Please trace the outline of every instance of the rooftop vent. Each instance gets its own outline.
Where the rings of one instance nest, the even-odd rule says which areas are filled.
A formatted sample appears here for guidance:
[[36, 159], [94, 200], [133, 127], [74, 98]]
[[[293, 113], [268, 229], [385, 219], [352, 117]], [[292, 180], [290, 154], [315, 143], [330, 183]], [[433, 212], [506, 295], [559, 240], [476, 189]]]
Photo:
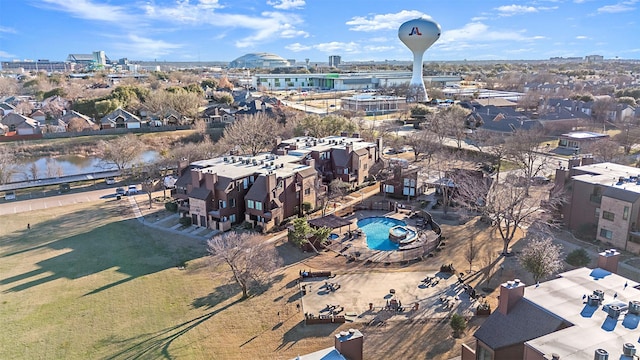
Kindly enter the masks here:
[[620, 306], [616, 305], [610, 305], [607, 310], [608, 314], [608, 316], [614, 319], [618, 319], [620, 315], [622, 310]]
[[603, 349], [596, 349], [594, 355], [594, 360], [608, 360], [609, 355], [607, 351]]
[[604, 291], [600, 290], [594, 290], [593, 294], [597, 296], [598, 296], [600, 302], [602, 302], [604, 299]]
[[640, 301], [630, 301], [629, 304], [629, 313], [637, 315], [640, 315]]
[[224, 162], [228, 162], [228, 158], [226, 157], [223, 158]]
[[599, 306], [600, 302], [600, 298], [596, 295], [594, 294], [592, 294], [588, 296], [587, 304], [590, 306]]
[[625, 343], [623, 346], [623, 355], [630, 357], [633, 357], [636, 353], [636, 349], [634, 344], [630, 343]]

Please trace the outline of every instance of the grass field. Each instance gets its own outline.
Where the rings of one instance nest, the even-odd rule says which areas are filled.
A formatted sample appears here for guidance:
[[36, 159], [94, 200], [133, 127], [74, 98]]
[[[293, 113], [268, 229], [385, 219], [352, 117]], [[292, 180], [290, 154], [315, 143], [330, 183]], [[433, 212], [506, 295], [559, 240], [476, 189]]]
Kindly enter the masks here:
[[[274, 276], [274, 282], [261, 293], [243, 301], [226, 268], [214, 268], [206, 254], [204, 242], [145, 227], [132, 217], [127, 202], [106, 201], [87, 203], [3, 217], [0, 229], [0, 316], [4, 332], [0, 339], [0, 359], [289, 359], [333, 345], [332, 334], [350, 327], [359, 328], [365, 335], [365, 359], [399, 358], [447, 359], [460, 353], [460, 342], [468, 341], [479, 321], [473, 320], [464, 339], [451, 338], [449, 323], [390, 323], [384, 328], [369, 328], [356, 323], [305, 326], [296, 307], [299, 297], [296, 281], [300, 269], [330, 269], [341, 272], [384, 271], [422, 271], [427, 267], [436, 268], [443, 262], [451, 262], [450, 254], [461, 254], [462, 242], [459, 247], [450, 242], [431, 264], [422, 262], [407, 266], [394, 265], [378, 269], [356, 264], [347, 264], [343, 258], [330, 253], [312, 257], [286, 244], [275, 245], [285, 264]], [[463, 238], [463, 234], [443, 225], [452, 238]]]

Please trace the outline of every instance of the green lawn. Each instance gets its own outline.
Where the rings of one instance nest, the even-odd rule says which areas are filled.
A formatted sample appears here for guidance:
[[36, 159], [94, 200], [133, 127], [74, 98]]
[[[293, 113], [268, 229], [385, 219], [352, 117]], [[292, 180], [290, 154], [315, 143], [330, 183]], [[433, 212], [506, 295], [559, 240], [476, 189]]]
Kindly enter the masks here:
[[[125, 218], [131, 212], [122, 202], [109, 201], [88, 203], [2, 217], [0, 231], [0, 317], [3, 327], [0, 339], [0, 359], [204, 359], [289, 358], [330, 345], [331, 339], [325, 334], [317, 338], [300, 329], [299, 318], [292, 316], [277, 327], [277, 311], [293, 315], [295, 287], [286, 285], [292, 280], [283, 273], [277, 276], [278, 283], [262, 295], [240, 302], [238, 289], [229, 282], [229, 275], [225, 268], [213, 269], [205, 251], [204, 242], [159, 231], [142, 226], [138, 221]], [[187, 263], [186, 269], [180, 270], [177, 265]], [[32, 230], [25, 229], [28, 222]]]

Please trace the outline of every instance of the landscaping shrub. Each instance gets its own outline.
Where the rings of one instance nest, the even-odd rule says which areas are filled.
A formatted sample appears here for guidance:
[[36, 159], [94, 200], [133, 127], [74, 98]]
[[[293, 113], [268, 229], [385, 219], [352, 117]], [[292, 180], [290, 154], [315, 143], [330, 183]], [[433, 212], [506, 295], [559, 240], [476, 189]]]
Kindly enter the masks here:
[[191, 226], [192, 224], [192, 219], [189, 217], [182, 217], [179, 219], [179, 223], [184, 226]]
[[565, 259], [566, 262], [572, 266], [581, 267], [587, 266], [591, 260], [586, 250], [582, 248], [580, 248], [570, 252]]
[[168, 211], [175, 213], [178, 211], [178, 205], [174, 202], [169, 202], [165, 203], [165, 209]]
[[453, 333], [454, 337], [458, 337], [463, 333], [466, 328], [466, 321], [463, 316], [460, 315], [456, 313], [451, 318], [450, 325], [453, 330]]

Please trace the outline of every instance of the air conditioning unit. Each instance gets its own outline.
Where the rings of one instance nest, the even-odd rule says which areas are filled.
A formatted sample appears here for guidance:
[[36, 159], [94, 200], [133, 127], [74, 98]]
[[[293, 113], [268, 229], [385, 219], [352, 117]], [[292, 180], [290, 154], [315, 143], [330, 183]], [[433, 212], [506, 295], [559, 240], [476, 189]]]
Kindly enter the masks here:
[[609, 355], [607, 351], [603, 349], [596, 349], [595, 352], [594, 356], [594, 360], [608, 360]]
[[617, 305], [610, 305], [607, 310], [608, 314], [608, 316], [614, 319], [618, 319], [621, 313], [621, 307]]
[[599, 306], [600, 302], [600, 300], [598, 296], [594, 294], [592, 294], [588, 296], [587, 304], [590, 306]]
[[598, 296], [601, 303], [604, 299], [604, 291], [600, 290], [594, 290], [593, 294]]
[[636, 353], [636, 349], [634, 344], [630, 343], [625, 343], [623, 346], [623, 355], [630, 357], [633, 357]]
[[640, 315], [640, 301], [630, 301], [629, 304], [629, 313], [637, 315]]

